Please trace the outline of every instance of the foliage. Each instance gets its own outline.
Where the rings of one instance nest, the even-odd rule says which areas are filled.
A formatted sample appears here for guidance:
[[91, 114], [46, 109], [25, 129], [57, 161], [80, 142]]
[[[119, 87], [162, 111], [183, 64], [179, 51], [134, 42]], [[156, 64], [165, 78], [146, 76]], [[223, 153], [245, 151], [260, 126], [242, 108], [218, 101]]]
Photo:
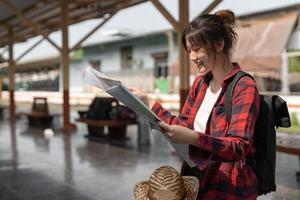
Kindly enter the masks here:
[[300, 134], [300, 126], [299, 122], [297, 118], [297, 114], [295, 113], [291, 113], [290, 117], [291, 119], [291, 127], [287, 128], [279, 128], [278, 131], [281, 132], [289, 133], [294, 134]]
[[296, 56], [298, 57], [289, 57], [289, 72], [291, 73], [296, 72], [300, 72], [300, 57]]
[[81, 61], [83, 59], [84, 53], [83, 49], [76, 49], [78, 50], [74, 50], [70, 52], [70, 58], [74, 61]]

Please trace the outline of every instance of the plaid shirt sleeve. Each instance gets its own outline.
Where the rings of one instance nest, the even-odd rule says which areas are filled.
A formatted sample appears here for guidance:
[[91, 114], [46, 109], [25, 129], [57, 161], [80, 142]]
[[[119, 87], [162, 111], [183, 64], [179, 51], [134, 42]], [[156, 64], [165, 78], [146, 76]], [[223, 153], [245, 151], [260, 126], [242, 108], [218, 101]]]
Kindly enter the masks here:
[[255, 125], [259, 110], [259, 94], [257, 90], [255, 82], [249, 77], [242, 77], [236, 85], [233, 96], [232, 105], [232, 113], [231, 120], [228, 126], [228, 131], [226, 137], [214, 137], [206, 134], [200, 133], [198, 142], [199, 148], [203, 149], [212, 153], [211, 160], [218, 161], [237, 161], [245, 158], [248, 152], [253, 141], [253, 136]]
[[188, 96], [182, 109], [182, 111], [178, 117], [172, 114], [161, 106], [161, 104], [157, 102], [153, 105], [152, 110], [159, 118], [168, 124], [172, 125], [176, 124], [177, 125], [181, 125], [187, 127], [188, 125], [188, 118], [190, 114], [191, 110], [196, 98], [197, 93], [196, 95], [197, 88], [200, 82], [201, 78], [199, 77], [197, 77], [193, 83], [193, 84], [189, 92]]

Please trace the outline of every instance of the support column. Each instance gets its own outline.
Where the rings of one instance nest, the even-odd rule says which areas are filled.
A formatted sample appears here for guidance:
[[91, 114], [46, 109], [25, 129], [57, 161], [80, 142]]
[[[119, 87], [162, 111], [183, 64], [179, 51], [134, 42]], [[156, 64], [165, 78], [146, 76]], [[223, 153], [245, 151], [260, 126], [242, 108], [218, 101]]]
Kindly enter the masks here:
[[166, 35], [167, 35], [168, 45], [168, 67], [169, 87], [169, 92], [173, 93], [174, 92], [174, 88], [175, 72], [174, 74], [175, 68], [174, 63], [175, 57], [177, 60], [177, 53], [174, 57], [175, 52], [174, 47], [175, 49], [174, 40], [174, 35], [172, 30], [171, 30], [169, 31], [168, 31]]
[[284, 49], [283, 53], [282, 54], [282, 60], [281, 77], [281, 90], [282, 94], [286, 95], [289, 94], [290, 90], [289, 89], [289, 67], [288, 54], [286, 50]]
[[63, 123], [64, 129], [75, 129], [76, 127], [75, 125], [70, 123], [70, 115], [69, 94], [69, 58], [68, 29], [68, 1], [66, 0], [67, 1], [62, 1], [62, 46], [61, 55], [63, 71]]
[[64, 182], [68, 184], [69, 185], [73, 185], [74, 183], [74, 171], [73, 167], [72, 152], [72, 144], [71, 137], [68, 135], [64, 134], [63, 139], [63, 143], [64, 147], [63, 152], [64, 150], [64, 166], [65, 170], [64, 177]]
[[8, 71], [9, 81], [9, 87], [8, 85], [10, 99], [9, 104], [9, 116], [10, 120], [15, 120], [15, 108], [14, 91], [14, 87], [15, 83], [14, 79], [15, 67], [13, 55], [13, 43], [14, 45], [13, 36], [13, 31], [11, 27], [8, 28], [9, 36], [9, 43], [8, 47], [9, 53], [9, 57], [8, 61], [9, 65]]
[[179, 25], [178, 38], [179, 58], [179, 66], [180, 86], [180, 110], [181, 110], [185, 102], [187, 95], [188, 97], [189, 87], [190, 87], [189, 82], [190, 70], [188, 53], [187, 52], [182, 45], [181, 40], [184, 27], [188, 24], [189, 20], [189, 0], [179, 0]]

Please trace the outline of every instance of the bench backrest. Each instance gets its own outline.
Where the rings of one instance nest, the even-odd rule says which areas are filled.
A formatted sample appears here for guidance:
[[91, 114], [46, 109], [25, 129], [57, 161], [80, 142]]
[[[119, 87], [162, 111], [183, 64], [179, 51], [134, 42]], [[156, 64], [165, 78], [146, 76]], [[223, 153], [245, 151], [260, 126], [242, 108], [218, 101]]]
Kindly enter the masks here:
[[112, 109], [112, 105], [114, 101], [117, 105], [118, 103], [118, 101], [117, 100], [113, 98], [103, 97], [95, 97], [91, 104], [87, 113], [87, 118], [90, 119], [96, 119], [109, 120], [110, 118], [110, 113]]
[[48, 114], [49, 110], [48, 112], [48, 107], [47, 98], [45, 97], [34, 97], [34, 98], [32, 106], [32, 113], [43, 113]]

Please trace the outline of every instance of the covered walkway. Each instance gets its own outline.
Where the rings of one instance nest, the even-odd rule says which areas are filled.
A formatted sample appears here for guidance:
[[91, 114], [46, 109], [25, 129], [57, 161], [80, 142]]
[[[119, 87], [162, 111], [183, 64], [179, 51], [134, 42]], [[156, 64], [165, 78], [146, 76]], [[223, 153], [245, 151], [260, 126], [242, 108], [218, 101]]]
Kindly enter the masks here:
[[[83, 139], [83, 135], [87, 132], [85, 125], [79, 125], [75, 130], [74, 121], [74, 110], [70, 109], [69, 96], [69, 53], [73, 50], [79, 48], [83, 41], [97, 30], [120, 10], [147, 1], [145, 0], [122, 0], [98, 1], [92, 0], [58, 1], [42, 1], [30, 0], [26, 1], [10, 0], [0, 0], [1, 5], [0, 9], [1, 33], [0, 47], [5, 47], [9, 53], [9, 57], [5, 60], [8, 64], [10, 103], [8, 112], [4, 115], [11, 117], [0, 120], [0, 200], [39, 200], [43, 199], [56, 200], [100, 200], [133, 199], [133, 188], [134, 184], [144, 179], [148, 179], [153, 170], [162, 165], [170, 165], [180, 170], [181, 160], [177, 157], [171, 154], [172, 148], [158, 135], [151, 135], [151, 146], [138, 146], [136, 126], [129, 127], [128, 135], [131, 139], [124, 144], [115, 145], [107, 143], [98, 143]], [[62, 105], [63, 115], [52, 127], [55, 133], [54, 137], [49, 139], [44, 138], [43, 128], [29, 128], [26, 119], [14, 120], [15, 116], [14, 76], [15, 72], [15, 65], [21, 57], [14, 60], [13, 51], [13, 44], [26, 40], [36, 35], [41, 35], [58, 50], [61, 56], [61, 64], [64, 78], [62, 95], [63, 107]], [[300, 187], [295, 178], [295, 173], [298, 169], [298, 162], [297, 157], [278, 153], [277, 172], [278, 191], [260, 199], [300, 199]], [[70, 47], [68, 43], [68, 25], [91, 18], [102, 18], [98, 25], [94, 28], [74, 46]], [[188, 0], [179, 0], [179, 19], [175, 20], [158, 0], [149, 0], [172, 25], [176, 31], [181, 32], [188, 19]], [[185, 51], [179, 47], [180, 51], [180, 79], [180, 98], [182, 106], [189, 87], [189, 63]], [[52, 32], [60, 29], [63, 42], [59, 45], [53, 42], [49, 36]], [[202, 13], [208, 13], [222, 0], [214, 0]], [[74, 134], [69, 133], [66, 129], [74, 129]], [[17, 2], [27, 2], [22, 6]], [[35, 45], [23, 54], [26, 55]]]
[[[9, 105], [10, 113], [10, 119], [15, 120], [16, 116], [15, 99], [14, 95], [15, 89], [15, 82], [14, 78], [16, 62], [37, 46], [43, 40], [48, 41], [52, 46], [56, 48], [60, 55], [61, 59], [61, 66], [63, 78], [62, 84], [63, 86], [63, 124], [62, 128], [67, 131], [76, 129], [76, 125], [70, 121], [69, 84], [70, 75], [69, 68], [70, 59], [69, 54], [80, 47], [84, 41], [99, 29], [117, 13], [121, 10], [141, 3], [147, 2], [147, 0], [113, 0], [107, 1], [83, 0], [69, 1], [71, 0], [42, 1], [32, 0], [28, 1], [10, 0], [0, 0], [0, 34], [1, 38], [0, 43], [0, 48], [5, 47], [4, 51], [8, 51], [8, 58], [2, 58], [8, 65], [8, 72], [9, 84], [8, 88], [10, 99]], [[189, 0], [178, 0], [179, 14], [179, 19], [177, 20], [169, 12], [159, 0], [149, 0], [155, 7], [168, 21], [178, 33], [179, 54], [180, 72], [180, 104], [182, 107], [189, 90], [189, 63], [187, 53], [181, 46], [181, 34], [185, 26], [189, 20]], [[95, 18], [99, 19], [100, 23], [93, 28], [72, 47], [69, 44], [69, 26], [76, 23]], [[21, 56], [16, 59], [14, 57], [14, 44], [25, 41], [40, 34], [43, 38], [24, 52]], [[51, 33], [58, 30], [61, 30], [62, 41], [60, 45], [56, 44], [51, 38]], [[214, 0], [202, 13], [208, 13], [223, 0]]]

